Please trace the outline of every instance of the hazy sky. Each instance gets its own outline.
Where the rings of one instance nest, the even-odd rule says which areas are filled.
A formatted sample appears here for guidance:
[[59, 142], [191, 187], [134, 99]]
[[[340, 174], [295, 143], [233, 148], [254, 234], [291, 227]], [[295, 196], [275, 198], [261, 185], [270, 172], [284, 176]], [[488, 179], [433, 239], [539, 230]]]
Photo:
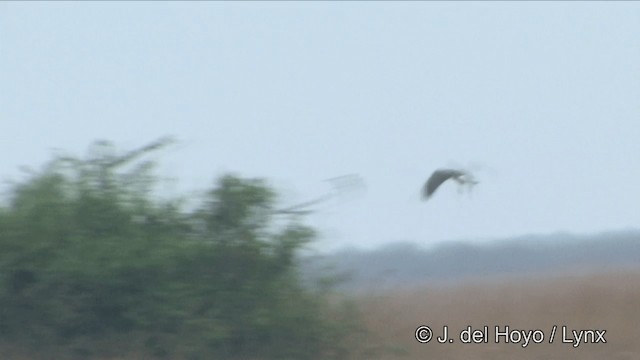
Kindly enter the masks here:
[[[562, 231], [585, 233], [640, 227], [640, 2], [441, 2], [292, 2], [270, 3], [172, 2], [142, 3], [114, 2], [62, 3], [2, 2], [0, 12], [0, 179], [20, 178], [19, 165], [40, 166], [57, 148], [82, 155], [94, 139], [108, 139], [124, 149], [140, 146], [164, 135], [175, 135], [181, 143], [159, 155], [161, 175], [176, 177], [179, 184], [162, 188], [170, 195], [206, 189], [215, 177], [230, 171], [247, 177], [266, 177], [283, 195], [282, 204], [304, 201], [332, 189], [323, 179], [357, 172], [366, 181], [366, 192], [320, 206], [309, 222], [321, 231], [320, 246], [326, 249], [347, 246], [371, 247], [391, 241], [410, 241], [422, 244], [465, 239], [476, 241], [516, 235]], [[454, 184], [445, 184], [428, 203], [420, 201], [420, 188], [433, 169], [452, 165], [471, 166], [481, 182], [471, 195], [458, 193]]]

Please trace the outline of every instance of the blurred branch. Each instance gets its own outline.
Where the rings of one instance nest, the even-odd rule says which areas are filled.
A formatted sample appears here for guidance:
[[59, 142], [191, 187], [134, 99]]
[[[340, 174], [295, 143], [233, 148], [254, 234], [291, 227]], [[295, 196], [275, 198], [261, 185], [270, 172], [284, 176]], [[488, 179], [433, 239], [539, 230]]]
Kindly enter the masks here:
[[175, 139], [169, 136], [166, 136], [136, 150], [133, 150], [115, 159], [110, 162], [105, 164], [105, 168], [113, 168], [119, 166], [132, 160], [146, 153], [162, 148], [176, 142]]
[[358, 174], [349, 174], [324, 180], [331, 184], [333, 188], [332, 192], [308, 201], [303, 202], [295, 205], [273, 211], [274, 214], [299, 215], [304, 215], [314, 212], [310, 207], [311, 207], [328, 201], [343, 194], [349, 193], [364, 187], [364, 181]]

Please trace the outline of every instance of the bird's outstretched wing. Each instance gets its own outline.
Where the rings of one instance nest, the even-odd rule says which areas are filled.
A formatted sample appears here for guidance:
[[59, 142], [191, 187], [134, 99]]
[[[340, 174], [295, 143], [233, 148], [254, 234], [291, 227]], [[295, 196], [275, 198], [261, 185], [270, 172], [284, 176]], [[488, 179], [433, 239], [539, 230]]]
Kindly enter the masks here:
[[449, 179], [453, 179], [462, 184], [470, 184], [472, 185], [478, 183], [473, 179], [472, 175], [467, 172], [462, 170], [450, 169], [436, 169], [432, 174], [426, 182], [423, 187], [422, 195], [425, 200], [429, 199], [437, 189], [442, 184]]

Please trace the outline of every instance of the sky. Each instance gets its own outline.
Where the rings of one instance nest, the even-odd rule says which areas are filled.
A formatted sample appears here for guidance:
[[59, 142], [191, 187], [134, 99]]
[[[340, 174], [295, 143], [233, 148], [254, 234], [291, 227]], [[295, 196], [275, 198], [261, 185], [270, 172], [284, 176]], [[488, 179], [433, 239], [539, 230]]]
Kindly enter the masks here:
[[[1, 2], [0, 7], [0, 180], [20, 178], [19, 166], [41, 167], [57, 149], [83, 156], [92, 141], [105, 138], [123, 150], [136, 148], [168, 134], [176, 137], [179, 143], [157, 155], [160, 175], [175, 179], [159, 187], [165, 196], [194, 195], [212, 186], [216, 177], [227, 173], [264, 178], [279, 192], [282, 206], [305, 201], [333, 191], [327, 178], [356, 173], [366, 186], [316, 206], [307, 221], [320, 232], [315, 246], [321, 250], [349, 247], [371, 248], [395, 241], [412, 242], [426, 246], [451, 241], [481, 242], [519, 235], [564, 232], [583, 234], [640, 228], [640, 2], [627, 2], [67, 2]], [[471, 193], [458, 193], [455, 184], [445, 183], [427, 203], [420, 199], [421, 188], [433, 170], [444, 167], [461, 167], [471, 170], [480, 182]]]

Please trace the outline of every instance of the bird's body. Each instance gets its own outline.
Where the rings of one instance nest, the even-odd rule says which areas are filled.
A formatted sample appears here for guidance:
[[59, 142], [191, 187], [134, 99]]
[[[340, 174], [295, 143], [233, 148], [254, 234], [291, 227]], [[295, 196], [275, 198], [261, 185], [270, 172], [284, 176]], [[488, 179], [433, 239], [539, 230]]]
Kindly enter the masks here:
[[439, 186], [449, 179], [455, 180], [458, 184], [463, 185], [469, 185], [470, 187], [478, 183], [471, 174], [467, 172], [462, 170], [450, 169], [436, 169], [432, 174], [424, 185], [423, 188], [422, 195], [425, 200], [429, 199], [433, 194]]

